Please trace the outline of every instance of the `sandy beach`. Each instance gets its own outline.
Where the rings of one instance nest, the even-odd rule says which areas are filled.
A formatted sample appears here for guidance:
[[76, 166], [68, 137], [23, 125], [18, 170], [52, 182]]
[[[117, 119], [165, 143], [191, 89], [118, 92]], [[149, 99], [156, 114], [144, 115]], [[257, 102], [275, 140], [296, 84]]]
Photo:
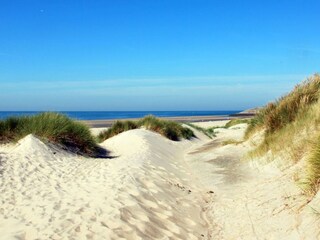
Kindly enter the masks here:
[[[45, 144], [31, 134], [15, 144], [0, 145], [1, 174], [0, 181], [1, 202], [0, 213], [0, 225], [1, 239], [317, 239], [319, 232], [317, 221], [309, 211], [311, 206], [320, 203], [317, 196], [311, 203], [302, 195], [292, 179], [294, 168], [281, 171], [271, 165], [260, 166], [240, 159], [252, 146], [252, 141], [226, 145], [221, 144], [227, 140], [241, 141], [247, 124], [241, 124], [228, 128], [217, 128], [217, 137], [210, 139], [200, 132], [195, 131], [197, 138], [175, 142], [168, 140], [156, 133], [142, 129], [127, 131], [105, 141], [100, 145], [111, 151], [108, 159], [85, 158]], [[227, 121], [193, 123], [203, 127], [223, 126]], [[258, 135], [253, 140], [259, 141]]]
[[[241, 113], [232, 115], [225, 115], [203, 116], [194, 116], [172, 117], [160, 117], [160, 119], [169, 120], [178, 122], [182, 123], [195, 122], [216, 122], [229, 120], [236, 119], [250, 118], [254, 116], [255, 112], [245, 112]], [[135, 121], [139, 119], [137, 118], [131, 118], [129, 119], [119, 119], [97, 120], [85, 120], [79, 121], [83, 123], [84, 123], [90, 127], [93, 128], [100, 128], [109, 127], [115, 122], [118, 120], [127, 121], [125, 120], [130, 120]]]

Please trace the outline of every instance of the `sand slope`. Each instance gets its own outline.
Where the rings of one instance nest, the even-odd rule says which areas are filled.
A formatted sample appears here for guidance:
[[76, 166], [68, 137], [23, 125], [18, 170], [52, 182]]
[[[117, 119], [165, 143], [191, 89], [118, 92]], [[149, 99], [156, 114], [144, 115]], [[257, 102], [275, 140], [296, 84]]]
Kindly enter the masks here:
[[287, 169], [281, 171], [272, 163], [265, 165], [260, 164], [256, 161], [251, 162], [241, 160], [251, 147], [250, 141], [239, 144], [221, 145], [224, 140], [234, 138], [236, 141], [242, 138], [245, 128], [245, 124], [240, 124], [229, 129], [220, 129], [216, 139], [210, 142], [195, 148], [187, 155], [186, 160], [190, 165], [204, 187], [210, 188], [214, 189], [215, 193], [207, 206], [206, 212], [210, 223], [210, 235], [212, 239], [224, 239], [228, 240], [233, 239], [298, 239], [320, 239], [319, 215], [314, 213], [312, 209], [319, 209], [320, 199], [317, 195], [310, 204], [308, 197], [304, 195], [297, 185], [294, 179], [295, 172], [300, 171], [302, 162]]
[[[0, 146], [0, 239], [228, 239], [319, 239], [319, 216], [311, 212], [320, 205], [320, 196], [315, 197], [311, 202], [302, 195], [293, 178], [295, 172], [301, 169], [300, 163], [281, 171], [271, 164], [265, 166], [241, 161], [242, 156], [252, 147], [249, 141], [237, 144], [222, 145], [224, 141], [232, 139], [238, 141], [242, 139], [247, 124], [241, 124], [228, 129], [217, 129], [218, 133], [216, 138], [210, 139], [197, 131], [198, 140], [176, 142], [170, 141], [155, 133], [141, 129], [125, 132], [104, 142], [102, 146], [111, 151], [112, 158], [104, 159], [90, 159], [68, 153], [52, 146], [48, 146], [32, 135], [28, 136], [15, 145]], [[210, 126], [215, 123], [206, 123]]]
[[206, 222], [202, 219], [201, 198], [190, 181], [191, 177], [185, 170], [182, 160], [182, 152], [187, 143], [175, 143], [164, 138], [157, 134], [144, 130], [134, 130], [119, 135], [102, 144], [109, 149], [116, 158], [108, 159], [87, 159], [57, 150], [48, 147], [30, 134], [15, 146], [4, 149], [1, 153], [1, 159], [3, 170], [0, 180], [1, 208], [0, 232], [3, 239], [10, 239], [15, 237], [19, 239], [60, 239], [64, 238], [73, 239], [197, 239], [206, 234], [207, 229]]

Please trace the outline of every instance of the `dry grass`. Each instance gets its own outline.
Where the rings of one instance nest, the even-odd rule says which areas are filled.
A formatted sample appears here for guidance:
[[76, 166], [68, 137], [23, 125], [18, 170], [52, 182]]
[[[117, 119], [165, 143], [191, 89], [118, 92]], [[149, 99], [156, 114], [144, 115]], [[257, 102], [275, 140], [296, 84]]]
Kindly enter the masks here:
[[227, 128], [240, 124], [246, 123], [250, 123], [250, 119], [233, 119], [229, 121], [225, 126]]
[[228, 139], [230, 140], [226, 140], [222, 142], [222, 144], [223, 146], [232, 144], [237, 145], [243, 143], [243, 141], [239, 141], [232, 139]]
[[317, 138], [316, 142], [313, 143], [312, 148], [308, 157], [307, 176], [306, 181], [305, 179], [306, 187], [306, 191], [311, 192], [309, 193], [315, 194], [319, 190], [320, 184], [320, 134]]
[[[317, 192], [319, 187], [320, 171], [320, 139], [319, 135], [320, 117], [320, 76], [316, 74], [302, 83], [296, 86], [293, 91], [274, 102], [269, 104], [259, 112], [257, 116], [251, 120], [246, 133], [246, 138], [249, 138], [253, 133], [262, 129], [266, 130], [263, 142], [254, 150], [248, 155], [251, 157], [261, 157], [268, 153], [275, 156], [283, 154], [294, 163], [298, 161], [305, 155], [309, 155], [308, 161], [307, 178], [307, 188]], [[317, 143], [313, 144], [314, 140]]]
[[295, 87], [290, 93], [282, 97], [274, 102], [269, 104], [261, 110], [259, 112], [256, 117], [253, 118], [250, 123], [250, 126], [247, 131], [247, 135], [248, 135], [257, 128], [262, 126], [266, 129], [266, 133], [272, 133], [284, 127], [290, 123], [295, 121], [298, 116], [305, 113], [309, 108], [312, 104], [317, 102], [320, 96], [319, 87], [320, 89], [320, 76], [317, 74], [303, 82]]

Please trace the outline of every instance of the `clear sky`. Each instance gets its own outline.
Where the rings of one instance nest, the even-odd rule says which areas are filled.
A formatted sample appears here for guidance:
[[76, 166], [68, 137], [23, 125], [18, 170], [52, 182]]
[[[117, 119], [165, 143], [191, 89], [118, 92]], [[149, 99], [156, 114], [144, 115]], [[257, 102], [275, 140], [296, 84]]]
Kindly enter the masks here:
[[0, 10], [0, 110], [238, 110], [262, 105], [288, 91], [307, 76], [319, 71], [320, 61], [320, 0], [233, 0], [100, 0], [19, 0], [2, 0]]

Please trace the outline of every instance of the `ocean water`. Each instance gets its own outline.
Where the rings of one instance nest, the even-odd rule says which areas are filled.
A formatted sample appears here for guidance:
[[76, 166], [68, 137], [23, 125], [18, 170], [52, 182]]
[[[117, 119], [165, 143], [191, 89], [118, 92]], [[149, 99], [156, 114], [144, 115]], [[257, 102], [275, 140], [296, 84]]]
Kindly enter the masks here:
[[[140, 118], [150, 114], [154, 115], [158, 117], [172, 117], [195, 116], [221, 116], [233, 114], [240, 112], [240, 110], [236, 111], [64, 111], [58, 112], [68, 116], [74, 119], [81, 120], [96, 120], [115, 119], [136, 118]], [[39, 111], [0, 111], [0, 119], [4, 119], [11, 116], [27, 116], [34, 115], [40, 113]]]

